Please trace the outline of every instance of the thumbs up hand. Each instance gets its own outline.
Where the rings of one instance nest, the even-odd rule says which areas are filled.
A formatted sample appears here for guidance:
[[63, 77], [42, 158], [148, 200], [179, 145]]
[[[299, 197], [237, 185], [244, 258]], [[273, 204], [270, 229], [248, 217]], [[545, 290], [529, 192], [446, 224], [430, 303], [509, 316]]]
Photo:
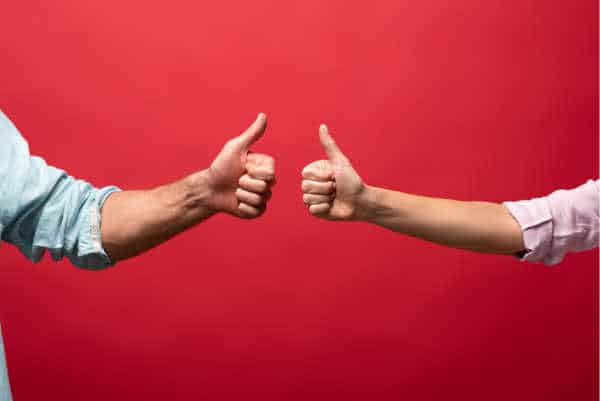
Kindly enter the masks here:
[[329, 133], [328, 129], [323, 123], [319, 130], [320, 141], [329, 159], [315, 161], [306, 166], [302, 172], [303, 182], [302, 180], [303, 201], [308, 207], [310, 213], [318, 217], [333, 220], [351, 220], [357, 218], [358, 207], [366, 191], [366, 186], [349, 161], [339, 148]]
[[266, 127], [266, 116], [261, 113], [250, 127], [240, 135], [228, 141], [213, 162], [207, 172], [207, 183], [211, 192], [211, 208], [216, 211], [222, 211], [243, 218], [252, 218], [260, 216], [265, 210], [267, 201], [271, 198], [271, 187], [275, 181], [275, 163], [273, 158], [267, 155], [251, 152], [249, 148], [264, 134]]

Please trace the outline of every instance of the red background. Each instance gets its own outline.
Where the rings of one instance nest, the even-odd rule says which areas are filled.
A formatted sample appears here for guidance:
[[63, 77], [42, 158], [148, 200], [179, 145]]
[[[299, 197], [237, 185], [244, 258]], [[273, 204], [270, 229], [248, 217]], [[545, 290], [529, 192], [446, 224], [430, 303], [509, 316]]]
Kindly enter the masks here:
[[44, 400], [592, 400], [598, 398], [598, 251], [572, 255], [556, 268], [523, 264], [509, 257], [480, 255], [436, 246], [362, 224], [328, 223], [309, 217], [300, 197], [300, 168], [323, 155], [317, 140], [317, 124], [326, 122], [367, 183], [420, 194], [495, 201], [522, 199], [577, 185], [598, 175], [598, 3], [592, 0], [565, 2], [535, 0], [291, 1], [43, 1], [21, 0], [0, 2], [0, 105], [30, 142], [33, 153], [97, 185], [116, 184], [124, 188], [148, 188], [207, 166], [224, 142], [244, 129], [261, 110], [271, 117], [268, 132], [255, 149], [277, 156], [279, 183], [266, 216], [250, 223], [221, 215], [149, 253], [99, 273], [77, 270], [65, 262], [31, 265], [9, 245], [0, 247], [0, 307], [15, 401]]

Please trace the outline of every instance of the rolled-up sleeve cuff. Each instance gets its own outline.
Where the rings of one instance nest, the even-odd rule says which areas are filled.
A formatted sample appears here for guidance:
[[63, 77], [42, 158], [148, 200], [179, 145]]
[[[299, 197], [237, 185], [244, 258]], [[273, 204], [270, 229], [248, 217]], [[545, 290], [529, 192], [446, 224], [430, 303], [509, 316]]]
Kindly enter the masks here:
[[536, 262], [544, 262], [552, 246], [552, 238], [553, 228], [551, 211], [547, 199], [543, 198], [536, 198], [531, 200], [511, 202], [504, 202], [503, 204], [521, 227], [525, 248], [525, 253], [517, 256], [523, 261]]
[[101, 269], [115, 265], [103, 247], [101, 235], [101, 209], [110, 194], [120, 191], [119, 187], [109, 186], [97, 190], [89, 197], [84, 207], [88, 209], [82, 214], [87, 221], [81, 225], [76, 255], [68, 256], [72, 263], [78, 267], [90, 269]]

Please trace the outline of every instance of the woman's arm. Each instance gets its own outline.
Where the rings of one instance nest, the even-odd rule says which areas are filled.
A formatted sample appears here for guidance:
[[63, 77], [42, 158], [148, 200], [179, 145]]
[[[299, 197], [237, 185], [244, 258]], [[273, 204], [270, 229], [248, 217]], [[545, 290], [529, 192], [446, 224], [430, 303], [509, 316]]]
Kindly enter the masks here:
[[448, 246], [481, 252], [518, 255], [529, 261], [541, 261], [548, 264], [558, 263], [566, 252], [583, 250], [598, 246], [598, 184], [591, 181], [573, 191], [558, 191], [547, 197], [529, 201], [497, 203], [460, 201], [413, 195], [365, 185], [363, 181], [329, 134], [325, 125], [320, 127], [320, 139], [329, 159], [313, 162], [304, 168], [302, 185], [304, 200], [313, 215], [331, 220], [366, 221], [405, 234]]
[[517, 222], [505, 207], [500, 204], [485, 202], [469, 202], [419, 196], [378, 188], [366, 186], [357, 204], [357, 218], [398, 232], [448, 246], [481, 252], [505, 254], [515, 254], [525, 249], [521, 230]]

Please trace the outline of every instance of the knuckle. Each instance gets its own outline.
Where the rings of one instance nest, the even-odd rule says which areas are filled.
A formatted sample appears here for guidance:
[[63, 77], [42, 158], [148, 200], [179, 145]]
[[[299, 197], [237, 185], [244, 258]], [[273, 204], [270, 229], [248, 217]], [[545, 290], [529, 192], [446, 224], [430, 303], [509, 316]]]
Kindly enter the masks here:
[[304, 167], [301, 172], [302, 177], [306, 177], [310, 172], [310, 165], [308, 165]]
[[267, 183], [265, 181], [261, 180], [260, 180], [256, 183], [256, 187], [257, 191], [261, 192], [261, 193], [266, 191], [268, 187]]
[[264, 157], [264, 163], [272, 169], [274, 169], [275, 164], [275, 160], [273, 157], [266, 155]]
[[275, 166], [276, 165], [272, 164], [265, 167], [265, 170], [268, 174], [273, 175], [275, 174]]
[[254, 166], [250, 165], [252, 166], [247, 166], [247, 170], [250, 177], [256, 180], [263, 180], [268, 178], [272, 173], [270, 173], [267, 169], [263, 167]]
[[251, 205], [256, 204], [257, 200], [256, 195], [251, 193], [246, 192], [245, 194], [244, 192], [242, 197], [245, 202]]
[[271, 167], [275, 165], [275, 159], [271, 156], [263, 154], [256, 153], [252, 153], [248, 155], [248, 159], [258, 165]]
[[319, 205], [312, 205], [311, 207], [310, 205], [309, 211], [314, 215], [319, 215], [325, 212], [327, 209]]
[[257, 211], [255, 208], [247, 204], [241, 203], [240, 204], [238, 208], [245, 218], [250, 218], [254, 217]]
[[266, 167], [268, 168], [263, 168], [261, 171], [261, 177], [265, 180], [270, 181], [274, 179], [274, 169], [270, 168]]

